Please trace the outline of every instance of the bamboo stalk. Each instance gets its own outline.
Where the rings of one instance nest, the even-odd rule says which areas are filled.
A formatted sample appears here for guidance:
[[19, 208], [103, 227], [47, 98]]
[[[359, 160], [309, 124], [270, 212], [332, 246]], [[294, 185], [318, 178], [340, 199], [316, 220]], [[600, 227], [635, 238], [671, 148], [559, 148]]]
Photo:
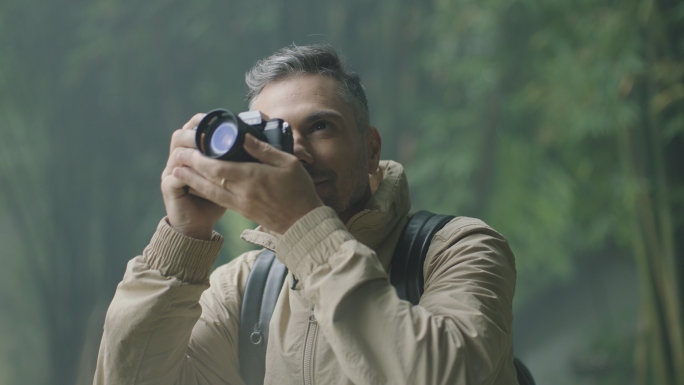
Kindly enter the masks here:
[[[635, 191], [629, 183], [624, 196], [625, 204], [631, 220], [632, 236], [632, 247], [639, 278], [641, 315], [643, 322], [643, 329], [638, 335], [637, 346], [642, 346], [645, 351], [640, 355], [634, 357], [644, 359], [640, 362], [635, 362], [635, 367], [639, 369], [637, 373], [637, 382], [645, 385], [649, 383], [650, 373], [649, 368], [651, 368], [660, 385], [670, 385], [667, 367], [665, 365], [665, 361], [662, 332], [656, 306], [656, 285], [653, 281], [652, 267], [648, 255], [644, 229], [640, 226], [641, 218], [639, 207], [640, 193]], [[639, 174], [634, 163], [634, 142], [629, 128], [625, 127], [622, 131], [619, 138], [620, 157], [623, 165], [624, 175], [628, 182], [637, 180]]]
[[[654, 190], [649, 219], [654, 229], [657, 233], [658, 253], [655, 257], [658, 263], [659, 289], [663, 315], [671, 356], [670, 366], [677, 384], [684, 384], [684, 341], [682, 327], [681, 303], [675, 256], [674, 235], [665, 162], [663, 157], [664, 145], [660, 130], [660, 121], [658, 113], [650, 105], [650, 101], [658, 92], [656, 82], [650, 73], [646, 80], [646, 104], [645, 108], [646, 128], [649, 138], [647, 151], [653, 166], [653, 181], [652, 186]], [[653, 66], [657, 60], [657, 53], [654, 47], [659, 46], [665, 52], [664, 56], [672, 59], [672, 51], [667, 40], [667, 34], [665, 30], [666, 23], [655, 23], [662, 20], [661, 14], [656, 4], [647, 29], [647, 40], [652, 42], [647, 50], [647, 61]]]
[[653, 161], [655, 170], [655, 210], [659, 221], [662, 263], [661, 269], [664, 309], [664, 315], [668, 330], [670, 348], [672, 355], [672, 364], [678, 384], [684, 384], [684, 342], [682, 334], [681, 303], [679, 293], [674, 247], [673, 230], [666, 175], [661, 145], [662, 141], [660, 134], [659, 126], [656, 122], [657, 117], [652, 115], [651, 120], [652, 125], [650, 129]]

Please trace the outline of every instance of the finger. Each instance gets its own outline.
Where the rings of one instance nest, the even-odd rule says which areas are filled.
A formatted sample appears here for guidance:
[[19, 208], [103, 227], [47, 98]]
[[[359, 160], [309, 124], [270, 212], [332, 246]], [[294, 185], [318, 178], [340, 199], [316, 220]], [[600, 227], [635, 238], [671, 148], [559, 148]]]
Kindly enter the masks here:
[[188, 122], [183, 125], [182, 129], [185, 130], [192, 130], [199, 125], [200, 121], [207, 115], [204, 113], [198, 113], [193, 116]]
[[173, 168], [179, 166], [178, 160], [174, 153], [176, 149], [181, 147], [188, 148], [195, 148], [194, 137], [194, 131], [182, 130], [177, 130], [173, 133], [172, 137], [170, 149], [170, 155], [167, 161], [166, 166], [162, 174], [162, 178], [170, 174]]
[[189, 193], [185, 183], [177, 178], [172, 174], [170, 174], [162, 179], [161, 187], [163, 192], [167, 195], [173, 198], [181, 198]]
[[237, 200], [237, 196], [227, 188], [223, 188], [211, 182], [193, 170], [187, 167], [178, 167], [173, 170], [172, 175], [180, 181], [198, 193], [197, 195], [226, 208], [231, 208], [236, 207]]
[[162, 173], [162, 179], [167, 176], [172, 172], [173, 168], [179, 166], [177, 159], [173, 154], [175, 149], [180, 147], [195, 148], [195, 136], [196, 132], [192, 130], [206, 114], [197, 114], [184, 125], [182, 129], [177, 130], [172, 134], [170, 146], [170, 154], [165, 168]]
[[181, 129], [177, 130], [172, 134], [170, 148], [170, 154], [175, 148], [179, 147], [196, 148], [195, 141], [195, 134], [196, 132], [192, 130], [187, 130]]
[[192, 188], [176, 177], [171, 173], [162, 180], [162, 191], [167, 193], [164, 194], [171, 197], [175, 199], [181, 198], [187, 195], [192, 195], [200, 198], [207, 199], [200, 192], [193, 188]]
[[262, 163], [274, 166], [281, 166], [296, 159], [294, 156], [283, 151], [277, 149], [268, 143], [258, 140], [249, 134], [245, 135], [244, 147], [247, 152]]
[[180, 165], [189, 167], [207, 179], [218, 185], [222, 179], [229, 181], [235, 181], [248, 179], [254, 176], [256, 168], [264, 166], [257, 163], [249, 162], [235, 162], [212, 159], [202, 155], [197, 149], [177, 148], [175, 152]]
[[202, 198], [206, 199], [200, 192], [190, 187], [170, 173], [169, 175], [162, 180], [162, 191], [168, 191], [170, 195], [175, 198], [179, 198], [184, 196], [188, 194], [196, 196]]
[[202, 198], [206, 199], [206, 197], [202, 196], [202, 194], [198, 191], [193, 188], [190, 187], [186, 185], [187, 186], [185, 186], [189, 194]]
[[180, 133], [178, 134], [174, 133], [175, 139], [171, 139], [172, 142], [171, 147], [171, 153], [168, 160], [166, 162], [166, 166], [162, 174], [162, 179], [168, 175], [172, 172], [175, 167], [179, 167], [184, 165], [178, 157], [178, 153], [182, 151], [193, 151], [195, 148], [193, 140], [193, 145], [189, 145], [189, 141], [193, 139], [186, 137], [188, 136], [184, 134], [194, 134], [194, 131], [187, 131], [179, 130], [175, 132]]

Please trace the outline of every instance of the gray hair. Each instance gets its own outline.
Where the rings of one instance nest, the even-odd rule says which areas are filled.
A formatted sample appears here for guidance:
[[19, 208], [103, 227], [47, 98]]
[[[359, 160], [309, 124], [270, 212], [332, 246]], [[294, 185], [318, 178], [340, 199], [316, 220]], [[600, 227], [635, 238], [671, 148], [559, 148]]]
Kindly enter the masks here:
[[327, 75], [339, 82], [339, 95], [352, 107], [358, 128], [362, 133], [370, 125], [367, 99], [364, 88], [357, 73], [348, 68], [345, 57], [329, 45], [317, 44], [316, 45], [300, 46], [292, 45], [281, 49], [270, 56], [258, 62], [245, 74], [245, 80], [249, 90], [247, 97], [250, 109], [261, 92], [269, 83], [300, 75]]

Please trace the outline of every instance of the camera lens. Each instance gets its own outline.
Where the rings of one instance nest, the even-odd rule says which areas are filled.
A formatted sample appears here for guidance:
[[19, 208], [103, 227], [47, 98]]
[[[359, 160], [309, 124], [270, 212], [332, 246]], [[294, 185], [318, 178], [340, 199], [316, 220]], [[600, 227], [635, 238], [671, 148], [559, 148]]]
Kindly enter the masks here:
[[234, 144], [238, 136], [238, 130], [235, 123], [228, 121], [220, 124], [214, 131], [210, 140], [210, 148], [213, 154], [218, 157], [223, 155], [230, 151]]

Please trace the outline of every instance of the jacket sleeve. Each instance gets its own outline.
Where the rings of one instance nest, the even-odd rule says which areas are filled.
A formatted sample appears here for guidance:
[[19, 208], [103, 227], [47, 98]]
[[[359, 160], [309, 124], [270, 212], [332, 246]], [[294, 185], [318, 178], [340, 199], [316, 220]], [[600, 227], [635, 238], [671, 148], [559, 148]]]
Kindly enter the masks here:
[[436, 234], [431, 245], [425, 267], [425, 292], [418, 307], [399, 299], [385, 271], [372, 250], [355, 240], [331, 208], [319, 208], [306, 215], [284, 234], [277, 247], [277, 255], [303, 283], [304, 294], [315, 307], [315, 316], [338, 361], [352, 382], [358, 384], [517, 384], [512, 361], [512, 301], [515, 283], [515, 269], [513, 256], [504, 238], [478, 220], [452, 222]]
[[209, 272], [224, 239], [216, 233], [209, 242], [186, 237], [172, 229], [164, 218], [143, 254], [129, 261], [123, 280], [118, 286], [107, 313], [98, 358], [94, 384], [244, 384], [239, 376], [237, 356], [237, 320], [239, 309], [237, 285], [226, 292], [225, 276], [238, 282], [242, 269], [249, 269], [243, 258], [216, 270], [209, 285]]

